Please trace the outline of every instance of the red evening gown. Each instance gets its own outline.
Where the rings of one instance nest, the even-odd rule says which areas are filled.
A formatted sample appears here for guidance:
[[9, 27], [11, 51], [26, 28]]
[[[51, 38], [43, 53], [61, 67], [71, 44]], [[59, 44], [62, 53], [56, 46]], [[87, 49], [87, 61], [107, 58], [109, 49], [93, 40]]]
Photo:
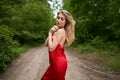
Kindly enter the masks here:
[[42, 77], [41, 80], [65, 80], [65, 76], [67, 67], [67, 62], [66, 57], [64, 53], [64, 48], [59, 44], [58, 44], [55, 50], [50, 52], [49, 50], [49, 62], [50, 64], [48, 68]]

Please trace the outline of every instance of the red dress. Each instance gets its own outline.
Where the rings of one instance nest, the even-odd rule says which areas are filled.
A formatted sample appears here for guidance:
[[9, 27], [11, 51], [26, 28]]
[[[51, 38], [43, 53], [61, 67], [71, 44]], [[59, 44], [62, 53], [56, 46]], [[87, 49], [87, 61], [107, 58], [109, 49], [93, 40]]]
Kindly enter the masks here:
[[59, 44], [58, 44], [55, 50], [50, 52], [49, 50], [49, 62], [50, 64], [48, 68], [42, 77], [41, 80], [65, 80], [65, 76], [67, 67], [67, 63], [65, 54], [64, 53], [64, 48]]

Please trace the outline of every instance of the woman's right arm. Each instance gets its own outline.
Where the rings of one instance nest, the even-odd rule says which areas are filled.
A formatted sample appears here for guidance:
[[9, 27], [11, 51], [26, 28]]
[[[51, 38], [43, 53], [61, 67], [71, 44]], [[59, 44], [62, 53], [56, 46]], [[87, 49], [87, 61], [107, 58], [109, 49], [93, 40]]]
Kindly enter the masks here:
[[[53, 33], [57, 31], [58, 29], [58, 28], [55, 24], [50, 30], [49, 32], [52, 32], [52, 36], [53, 34]], [[45, 42], [45, 46], [49, 47], [48, 46], [48, 40], [49, 36], [48, 36]]]

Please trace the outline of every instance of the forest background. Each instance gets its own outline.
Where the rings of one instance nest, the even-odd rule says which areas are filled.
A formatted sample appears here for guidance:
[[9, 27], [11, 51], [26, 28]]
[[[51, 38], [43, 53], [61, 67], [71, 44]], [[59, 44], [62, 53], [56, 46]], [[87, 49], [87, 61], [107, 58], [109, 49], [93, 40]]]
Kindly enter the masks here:
[[[73, 16], [76, 22], [75, 29], [75, 37], [76, 37], [75, 41], [71, 47], [75, 49], [80, 55], [84, 55], [88, 54], [96, 57], [92, 57], [95, 58], [105, 67], [105, 70], [110, 70], [118, 72], [120, 71], [120, 4], [120, 0], [63, 0], [63, 5], [62, 9], [68, 10]], [[60, 9], [58, 0], [7, 0], [3, 0], [1, 1], [0, 2], [0, 72], [4, 72], [7, 68], [9, 63], [11, 62], [23, 52], [30, 48], [30, 47], [37, 46], [44, 43], [44, 42], [47, 37], [49, 29], [55, 24], [55, 20], [54, 18], [53, 11], [56, 9]], [[51, 9], [50, 4], [49, 5], [48, 1], [54, 2], [52, 6], [55, 7]]]

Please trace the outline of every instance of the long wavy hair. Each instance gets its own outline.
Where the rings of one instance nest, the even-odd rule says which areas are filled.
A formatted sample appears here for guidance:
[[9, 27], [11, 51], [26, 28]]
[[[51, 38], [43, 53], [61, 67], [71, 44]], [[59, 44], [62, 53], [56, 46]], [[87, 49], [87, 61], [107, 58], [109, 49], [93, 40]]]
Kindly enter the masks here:
[[64, 10], [60, 10], [57, 14], [58, 16], [61, 12], [65, 17], [66, 19], [66, 23], [64, 27], [64, 28], [66, 32], [66, 36], [65, 45], [70, 46], [74, 40], [75, 38], [75, 34], [74, 33], [75, 29], [74, 31], [75, 21], [72, 16], [68, 11]]

